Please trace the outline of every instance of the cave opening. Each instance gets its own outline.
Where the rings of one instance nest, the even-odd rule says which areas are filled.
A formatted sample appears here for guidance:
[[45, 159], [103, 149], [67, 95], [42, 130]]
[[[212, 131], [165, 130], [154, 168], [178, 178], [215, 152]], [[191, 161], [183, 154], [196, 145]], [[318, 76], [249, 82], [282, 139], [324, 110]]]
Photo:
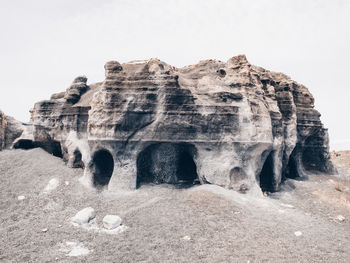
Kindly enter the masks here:
[[199, 183], [196, 165], [194, 161], [194, 156], [196, 152], [195, 147], [190, 144], [162, 143], [157, 143], [151, 145], [146, 148], [138, 155], [137, 162], [137, 187], [139, 187], [143, 184], [151, 183], [158, 184], [173, 184], [180, 188], [184, 187], [188, 187]]
[[299, 148], [297, 145], [293, 150], [289, 157], [289, 159], [284, 173], [284, 177], [286, 178], [295, 179], [301, 176], [299, 176], [299, 175], [296, 158], [297, 158], [297, 153]]
[[103, 149], [98, 151], [93, 155], [91, 167], [92, 172], [93, 176], [93, 185], [98, 188], [101, 188], [108, 185], [112, 175], [114, 167], [114, 161], [112, 156], [109, 151]]
[[36, 142], [37, 146], [43, 149], [47, 152], [57, 157], [62, 158], [63, 158], [62, 148], [61, 147], [61, 143], [58, 141], [53, 140], [49, 140], [49, 141], [40, 142]]
[[27, 139], [23, 139], [21, 140], [20, 140], [14, 144], [13, 148], [18, 149], [23, 149], [27, 150], [35, 148], [41, 148], [47, 152], [57, 157], [62, 158], [63, 158], [63, 155], [60, 142], [54, 140], [42, 141], [34, 141]]
[[37, 147], [33, 141], [28, 139], [23, 139], [18, 141], [14, 144], [13, 148], [16, 149], [26, 149], [24, 150], [32, 149]]
[[72, 167], [75, 168], [84, 168], [84, 166], [85, 166], [83, 161], [82, 160], [82, 155], [80, 151], [78, 150], [80, 149], [75, 149], [75, 151], [73, 153], [73, 160]]
[[273, 169], [274, 165], [273, 158], [273, 152], [270, 152], [264, 163], [264, 164], [259, 176], [260, 186], [263, 192], [274, 192], [275, 190], [274, 186], [275, 186], [274, 172]]

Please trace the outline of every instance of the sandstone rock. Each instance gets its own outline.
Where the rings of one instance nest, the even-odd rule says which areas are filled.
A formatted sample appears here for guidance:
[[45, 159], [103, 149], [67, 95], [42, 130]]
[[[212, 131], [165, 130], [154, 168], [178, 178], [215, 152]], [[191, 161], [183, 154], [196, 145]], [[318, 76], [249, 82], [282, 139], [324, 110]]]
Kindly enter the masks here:
[[89, 223], [91, 220], [95, 218], [96, 214], [94, 209], [90, 207], [86, 207], [88, 208], [85, 208], [76, 213], [76, 215], [72, 218], [71, 219], [72, 222], [80, 225]]
[[[81, 95], [85, 93], [88, 89], [88, 86], [86, 85], [87, 79], [85, 76], [80, 76], [76, 78], [75, 78], [73, 82], [69, 88], [67, 90], [64, 96], [64, 98], [68, 104], [69, 103], [74, 104], [80, 100]], [[60, 98], [56, 95], [55, 97], [58, 98]]]
[[0, 109], [0, 150], [6, 149], [11, 147], [16, 138], [20, 137], [23, 132], [25, 124], [22, 123], [9, 116], [6, 116]]
[[122, 220], [119, 216], [115, 215], [106, 215], [103, 219], [103, 225], [105, 229], [111, 230], [116, 228], [120, 226], [122, 222]]
[[330, 160], [327, 129], [322, 126], [319, 112], [314, 109], [314, 99], [306, 87], [292, 80], [284, 74], [272, 72], [250, 64], [243, 54], [229, 59], [226, 63], [218, 60], [206, 60], [190, 66], [176, 68], [156, 59], [129, 62], [121, 64], [115, 60], [105, 64], [105, 81], [87, 86], [85, 77], [76, 78], [64, 96], [56, 95], [49, 100], [36, 103], [31, 113], [31, 118], [33, 142], [40, 147], [45, 146], [47, 151], [61, 150], [61, 155], [69, 166], [85, 167], [85, 181], [100, 189], [108, 186], [108, 190], [133, 189], [144, 183], [169, 183], [179, 185], [189, 185], [208, 182], [243, 192], [252, 191], [259, 186], [265, 192], [276, 192], [284, 178], [305, 177], [308, 171], [316, 170], [333, 174], [334, 169]]

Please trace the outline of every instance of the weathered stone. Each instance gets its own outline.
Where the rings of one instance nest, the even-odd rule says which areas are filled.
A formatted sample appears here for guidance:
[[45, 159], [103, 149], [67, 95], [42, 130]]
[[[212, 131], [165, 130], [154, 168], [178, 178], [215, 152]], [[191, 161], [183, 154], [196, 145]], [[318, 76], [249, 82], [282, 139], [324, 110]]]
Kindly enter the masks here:
[[59, 180], [56, 178], [52, 178], [48, 183], [44, 189], [43, 192], [44, 194], [48, 194], [54, 190], [59, 186]]
[[137, 61], [121, 64], [115, 61], [107, 62], [105, 66], [105, 81], [87, 86], [85, 77], [75, 79], [63, 97], [56, 95], [50, 100], [38, 102], [31, 111], [32, 135], [34, 143], [46, 146], [47, 150], [61, 148], [61, 154], [70, 167], [85, 167], [85, 178], [90, 184], [99, 188], [107, 186], [109, 190], [132, 189], [143, 183], [164, 183], [179, 184], [212, 183], [243, 192], [261, 187], [264, 192], [277, 191], [284, 178], [305, 177], [310, 170], [317, 170], [330, 173], [334, 171], [329, 155], [327, 130], [322, 125], [319, 112], [314, 109], [314, 100], [307, 88], [281, 73], [272, 72], [250, 64], [243, 54], [232, 58], [225, 62], [214, 60], [206, 60], [190, 66], [176, 68], [156, 59]]
[[[85, 93], [88, 89], [88, 86], [86, 85], [87, 79], [85, 76], [80, 76], [76, 78], [75, 78], [73, 82], [69, 88], [67, 90], [64, 96], [64, 98], [68, 104], [69, 103], [74, 104], [80, 100], [81, 95]], [[56, 95], [57, 99], [58, 98], [60, 97]]]
[[122, 220], [119, 216], [115, 215], [106, 215], [103, 219], [103, 225], [105, 229], [111, 230], [116, 228], [120, 226], [122, 222]]
[[23, 132], [24, 128], [24, 124], [20, 122], [9, 116], [6, 116], [0, 109], [0, 150], [6, 149], [11, 147], [16, 138], [20, 137]]
[[72, 222], [80, 225], [89, 223], [91, 220], [95, 218], [96, 214], [94, 209], [90, 207], [86, 207], [88, 208], [85, 208], [76, 213], [76, 215], [72, 218], [71, 219]]

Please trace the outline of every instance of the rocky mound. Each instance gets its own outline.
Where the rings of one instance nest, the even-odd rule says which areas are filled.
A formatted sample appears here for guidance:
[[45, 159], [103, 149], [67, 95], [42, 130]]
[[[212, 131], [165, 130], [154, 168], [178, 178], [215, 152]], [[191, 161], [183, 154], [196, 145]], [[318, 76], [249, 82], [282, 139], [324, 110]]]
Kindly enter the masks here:
[[52, 96], [50, 100], [38, 102], [31, 111], [32, 132], [25, 134], [14, 143], [15, 148], [41, 147], [67, 161], [70, 167], [85, 167], [84, 175], [87, 184], [99, 188], [108, 186], [108, 190], [133, 189], [143, 183], [169, 183], [183, 185], [191, 185], [197, 183], [211, 183], [240, 191], [257, 190], [261, 187], [263, 191], [277, 191], [284, 178], [304, 177], [309, 169], [332, 173], [333, 169], [328, 148], [328, 135], [320, 120], [320, 113], [314, 109], [314, 99], [306, 87], [292, 80], [284, 74], [272, 72], [250, 64], [244, 55], [231, 58], [227, 62], [208, 60], [182, 68], [176, 68], [156, 59], [120, 64], [114, 60], [105, 64], [106, 75], [104, 82], [87, 85], [87, 77], [77, 77], [66, 91]]

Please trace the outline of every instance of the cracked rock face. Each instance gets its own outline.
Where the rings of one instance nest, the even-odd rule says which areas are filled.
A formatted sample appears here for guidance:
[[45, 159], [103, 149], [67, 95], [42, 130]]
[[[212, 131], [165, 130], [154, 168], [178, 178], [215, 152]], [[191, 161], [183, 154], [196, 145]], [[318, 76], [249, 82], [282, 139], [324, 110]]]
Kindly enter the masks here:
[[334, 171], [329, 155], [327, 130], [322, 125], [319, 112], [314, 109], [314, 100], [307, 88], [281, 73], [272, 72], [250, 64], [243, 54], [232, 58], [225, 62], [214, 60], [206, 60], [190, 66], [176, 68], [156, 59], [121, 64], [115, 61], [107, 62], [105, 66], [106, 76], [104, 82], [87, 85], [86, 77], [77, 77], [65, 93], [54, 94], [50, 100], [37, 102], [31, 112], [32, 136], [33, 142], [58, 150], [71, 167], [85, 167], [85, 180], [89, 185], [101, 188], [108, 186], [108, 190], [132, 189], [144, 183], [166, 183], [191, 185], [197, 183], [212, 183], [243, 192], [260, 188], [264, 191], [277, 191], [284, 178], [304, 177], [307, 170], [317, 170], [330, 173]]

